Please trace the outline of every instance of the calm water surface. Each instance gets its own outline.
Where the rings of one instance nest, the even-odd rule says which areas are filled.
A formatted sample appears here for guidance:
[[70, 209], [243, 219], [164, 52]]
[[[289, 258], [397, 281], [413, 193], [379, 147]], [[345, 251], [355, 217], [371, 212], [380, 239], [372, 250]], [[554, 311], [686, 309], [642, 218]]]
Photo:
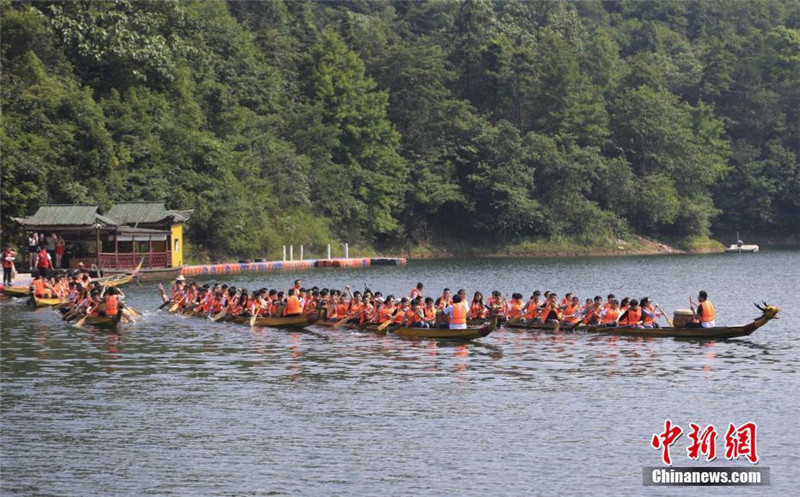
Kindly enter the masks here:
[[[688, 431], [689, 423], [714, 424], [719, 432], [717, 465], [750, 465], [747, 461], [727, 462], [722, 456], [727, 423], [757, 422], [759, 465], [771, 468], [772, 487], [733, 490], [738, 493], [795, 495], [800, 485], [798, 446], [800, 331], [800, 252], [766, 252], [737, 255], [609, 258], [412, 261], [407, 267], [250, 274], [227, 279], [240, 287], [288, 287], [296, 276], [319, 286], [361, 288], [366, 282], [374, 289], [406, 295], [417, 281], [425, 282], [428, 295], [444, 288], [527, 293], [535, 289], [577, 293], [581, 298], [608, 294], [654, 297], [665, 310], [688, 307], [688, 297], [703, 287], [716, 305], [719, 324], [743, 324], [758, 315], [751, 302], [765, 300], [783, 307], [782, 317], [746, 338], [726, 341], [686, 341], [525, 332], [502, 330], [470, 344], [406, 340], [318, 328], [296, 333], [220, 323], [153, 312], [160, 302], [153, 284], [124, 287], [129, 303], [147, 312], [141, 321], [118, 336], [64, 324], [51, 310], [31, 311], [18, 301], [0, 302], [2, 317], [2, 494], [7, 495], [522, 495], [698, 495], [697, 488], [642, 488], [642, 467], [660, 465], [660, 454], [648, 445], [668, 417]], [[671, 449], [676, 466], [689, 465], [686, 434]], [[728, 495], [729, 488], [704, 488], [702, 494]]]

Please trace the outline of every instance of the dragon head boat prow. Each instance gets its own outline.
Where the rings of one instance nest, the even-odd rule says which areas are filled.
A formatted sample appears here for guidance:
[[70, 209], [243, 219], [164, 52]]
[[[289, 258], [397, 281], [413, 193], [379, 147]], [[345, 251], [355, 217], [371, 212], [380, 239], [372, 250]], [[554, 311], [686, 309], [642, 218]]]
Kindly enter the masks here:
[[759, 318], [765, 320], [765, 322], [772, 319], [780, 319], [779, 314], [782, 309], [776, 306], [769, 305], [764, 301], [762, 301], [762, 306], [754, 303], [755, 307], [762, 311], [763, 315]]

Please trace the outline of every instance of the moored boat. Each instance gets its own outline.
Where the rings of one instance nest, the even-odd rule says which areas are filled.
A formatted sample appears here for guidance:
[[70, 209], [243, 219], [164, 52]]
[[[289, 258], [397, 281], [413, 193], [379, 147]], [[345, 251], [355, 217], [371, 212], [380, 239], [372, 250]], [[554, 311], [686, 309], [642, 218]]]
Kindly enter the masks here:
[[486, 337], [496, 329], [499, 320], [496, 316], [487, 324], [479, 328], [454, 329], [444, 328], [415, 328], [401, 327], [390, 329], [390, 333], [400, 337], [409, 338], [453, 339], [454, 340], [469, 340]]
[[1, 291], [7, 296], [20, 298], [24, 297], [28, 297], [31, 293], [30, 289], [30, 285], [19, 285], [15, 286], [4, 286]]
[[31, 300], [32, 305], [36, 308], [51, 307], [56, 306], [60, 306], [62, 303], [61, 299], [57, 298], [39, 298], [32, 295]]

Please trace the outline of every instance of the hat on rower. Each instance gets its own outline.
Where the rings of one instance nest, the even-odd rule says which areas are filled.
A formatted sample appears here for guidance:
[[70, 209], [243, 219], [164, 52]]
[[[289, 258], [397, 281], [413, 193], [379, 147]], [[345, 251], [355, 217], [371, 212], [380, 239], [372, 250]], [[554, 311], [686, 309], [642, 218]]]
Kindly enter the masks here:
[[185, 279], [184, 275], [178, 275], [176, 279], [176, 281], [185, 281]]

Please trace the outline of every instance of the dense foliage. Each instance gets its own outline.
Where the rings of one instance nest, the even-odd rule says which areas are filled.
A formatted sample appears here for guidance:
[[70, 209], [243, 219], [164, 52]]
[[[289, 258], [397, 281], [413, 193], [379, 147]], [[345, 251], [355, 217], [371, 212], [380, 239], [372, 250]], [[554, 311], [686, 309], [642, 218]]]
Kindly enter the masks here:
[[676, 239], [713, 234], [728, 239], [735, 230], [788, 237], [800, 234], [800, 1], [578, 1], [522, 0], [341, 1], [15, 2], [0, 0], [2, 23], [2, 223], [8, 229], [10, 217], [30, 214], [43, 202], [94, 202], [106, 207], [115, 200], [167, 199], [169, 208], [195, 208], [189, 231], [192, 242], [215, 254], [274, 255], [282, 242], [320, 246], [334, 240], [384, 247], [449, 239], [511, 242], [531, 238], [571, 238], [590, 242], [631, 233]]

